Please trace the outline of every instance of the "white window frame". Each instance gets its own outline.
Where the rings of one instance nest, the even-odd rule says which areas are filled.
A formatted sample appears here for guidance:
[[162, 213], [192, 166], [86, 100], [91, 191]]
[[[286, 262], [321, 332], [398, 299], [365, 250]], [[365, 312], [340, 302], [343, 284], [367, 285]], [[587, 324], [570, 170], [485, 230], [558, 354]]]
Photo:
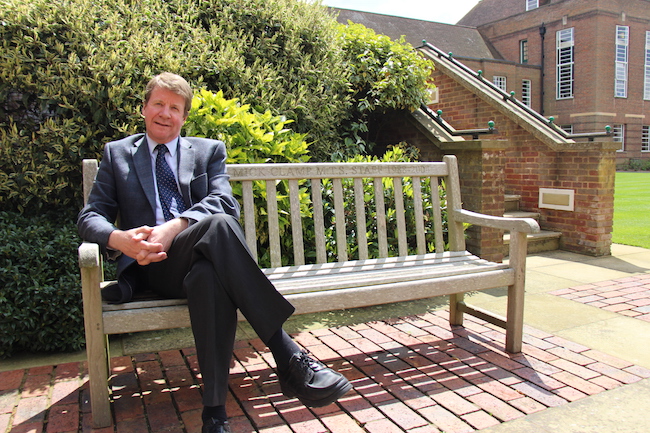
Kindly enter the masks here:
[[531, 107], [531, 97], [532, 85], [531, 80], [527, 79], [523, 79], [522, 81], [521, 98], [521, 102], [525, 105], [529, 107]]
[[528, 62], [528, 39], [524, 39], [519, 41], [520, 53], [520, 63], [525, 64], [529, 63]]
[[535, 9], [539, 7], [539, 0], [526, 0], [526, 11], [529, 11]]
[[616, 124], [612, 126], [613, 140], [615, 142], [619, 142], [621, 145], [620, 149], [616, 151], [621, 152], [625, 151], [625, 125], [623, 124]]
[[616, 32], [615, 63], [615, 97], [620, 98], [627, 98], [628, 76], [629, 43], [629, 26], [616, 25]]
[[645, 70], [644, 77], [645, 75], [645, 80], [643, 84], [643, 97], [646, 101], [650, 101], [650, 32], [645, 32]]
[[642, 152], [650, 152], [650, 126], [646, 125], [643, 125], [642, 128], [641, 149]]
[[568, 134], [573, 134], [573, 125], [571, 124], [567, 124], [565, 125], [561, 125], [560, 128], [566, 132]]
[[504, 92], [507, 92], [507, 77], [505, 76], [493, 76], [493, 84]]
[[556, 31], [556, 99], [570, 99], [574, 97], [574, 58], [575, 52], [574, 27]]

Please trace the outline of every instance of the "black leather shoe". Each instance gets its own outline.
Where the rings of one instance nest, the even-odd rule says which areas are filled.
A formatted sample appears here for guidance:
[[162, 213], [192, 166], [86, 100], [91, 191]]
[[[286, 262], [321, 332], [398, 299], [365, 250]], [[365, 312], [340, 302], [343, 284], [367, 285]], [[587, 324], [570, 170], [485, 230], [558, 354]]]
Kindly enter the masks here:
[[330, 369], [320, 362], [310, 357], [304, 352], [299, 352], [292, 355], [287, 372], [282, 373], [278, 372], [279, 380], [283, 394], [289, 398], [296, 397], [307, 407], [321, 407], [331, 404], [350, 390], [352, 386], [343, 375]]
[[231, 433], [230, 424], [226, 421], [220, 421], [213, 418], [210, 418], [208, 421], [204, 422], [202, 429], [202, 433]]

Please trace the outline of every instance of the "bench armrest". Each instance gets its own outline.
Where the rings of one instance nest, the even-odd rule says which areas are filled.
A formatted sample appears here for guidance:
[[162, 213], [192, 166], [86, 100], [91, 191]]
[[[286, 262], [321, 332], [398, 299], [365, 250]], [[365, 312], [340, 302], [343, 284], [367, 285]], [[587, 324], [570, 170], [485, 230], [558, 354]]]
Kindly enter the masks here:
[[468, 223], [474, 225], [499, 229], [513, 232], [534, 233], [538, 233], [540, 229], [538, 222], [531, 218], [515, 218], [492, 216], [474, 212], [463, 209], [454, 210], [454, 220], [458, 222]]
[[84, 242], [78, 247], [79, 264], [80, 268], [85, 268], [100, 267], [100, 258], [99, 245], [95, 243]]

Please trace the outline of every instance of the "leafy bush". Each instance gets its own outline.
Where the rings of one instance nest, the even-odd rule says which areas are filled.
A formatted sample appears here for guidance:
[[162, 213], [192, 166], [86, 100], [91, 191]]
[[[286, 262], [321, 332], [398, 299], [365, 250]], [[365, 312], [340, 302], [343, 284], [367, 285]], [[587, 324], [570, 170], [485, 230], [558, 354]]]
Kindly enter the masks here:
[[29, 217], [0, 211], [0, 358], [6, 357], [17, 351], [66, 351], [82, 349], [84, 341], [80, 281], [76, 253], [79, 242], [72, 216], [64, 218], [50, 214], [41, 216]]
[[[288, 163], [309, 161], [308, 144], [305, 140], [306, 134], [297, 133], [286, 127], [293, 122], [281, 116], [273, 116], [269, 110], [261, 114], [249, 105], [241, 105], [237, 98], [227, 99], [223, 97], [223, 92], [213, 93], [204, 89], [194, 95], [192, 109], [187, 120], [185, 128], [188, 135], [218, 139], [225, 142], [228, 150], [228, 163]], [[266, 201], [265, 183], [261, 181], [254, 181], [253, 190], [256, 213], [255, 217], [257, 228], [259, 250], [263, 256], [259, 261], [263, 264], [270, 265], [269, 239], [267, 229], [268, 215], [260, 209]], [[281, 238], [286, 230], [290, 230], [289, 221], [285, 218], [290, 208], [287, 182], [282, 182], [277, 185], [281, 212]], [[233, 194], [241, 203], [242, 193], [241, 183], [233, 183]]]
[[639, 159], [631, 158], [628, 163], [622, 167], [623, 170], [636, 171], [650, 171], [650, 159]]
[[360, 25], [340, 26], [321, 4], [294, 0], [147, 0], [69, 0], [54, 2], [43, 0], [0, 0], [0, 204], [3, 209], [21, 212], [56, 208], [76, 211], [81, 205], [80, 164], [83, 158], [100, 158], [104, 143], [135, 132], [143, 127], [139, 113], [144, 85], [154, 74], [167, 70], [185, 76], [194, 86], [223, 91], [226, 98], [236, 98], [260, 112], [283, 116], [292, 121], [292, 130], [308, 136], [312, 160], [341, 160], [368, 152], [378, 122], [372, 117], [391, 109], [414, 109], [425, 98], [431, 63], [421, 59], [404, 40], [393, 41]]
[[141, 0], [73, 0], [54, 2], [43, 0], [0, 0], [0, 205], [5, 210], [36, 211], [45, 208], [77, 209], [81, 206], [80, 165], [83, 158], [100, 157], [104, 142], [138, 131], [142, 123], [139, 114], [144, 85], [156, 73], [166, 70], [185, 76], [194, 86], [221, 90], [230, 98], [236, 97], [262, 112], [269, 110], [293, 120], [293, 128], [326, 147], [337, 140], [337, 127], [348, 114], [347, 68], [342, 61], [336, 23], [321, 5], [293, 0]]
[[204, 89], [195, 94], [185, 127], [185, 135], [218, 139], [225, 142], [228, 150], [228, 163], [306, 162], [311, 158], [308, 154], [308, 144], [305, 140], [306, 134], [297, 133], [288, 128], [292, 121], [283, 116], [273, 115], [270, 110], [259, 112], [248, 104], [241, 105], [238, 98], [226, 99], [221, 91], [214, 93]]
[[427, 100], [430, 89], [435, 87], [430, 79], [433, 69], [433, 63], [419, 55], [403, 37], [395, 41], [362, 25], [349, 22], [347, 26], [339, 25], [346, 65], [350, 71], [350, 85], [353, 103], [350, 112], [349, 120], [344, 126], [341, 134], [344, 139], [344, 144], [337, 155], [341, 159], [365, 153], [371, 149], [374, 134], [380, 133], [383, 115], [394, 110], [413, 110], [419, 107], [421, 103]]

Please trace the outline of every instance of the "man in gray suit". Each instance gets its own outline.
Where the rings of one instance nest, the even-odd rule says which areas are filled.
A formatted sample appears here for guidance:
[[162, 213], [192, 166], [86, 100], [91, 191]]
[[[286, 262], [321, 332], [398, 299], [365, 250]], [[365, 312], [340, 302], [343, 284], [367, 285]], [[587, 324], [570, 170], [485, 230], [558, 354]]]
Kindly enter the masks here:
[[142, 112], [147, 134], [138, 134], [107, 144], [88, 203], [78, 216], [79, 233], [84, 240], [98, 243], [108, 258], [117, 260], [118, 283], [101, 293], [108, 302], [128, 302], [137, 290], [150, 290], [166, 297], [187, 298], [191, 321], [203, 383], [203, 433], [231, 432], [225, 409], [230, 361], [234, 343], [237, 319], [236, 309], [240, 310], [273, 354], [283, 393], [289, 397], [297, 397], [303, 404], [316, 407], [330, 404], [352, 388], [341, 374], [330, 369], [300, 350], [281, 327], [295, 309], [272, 285], [250, 255], [239, 222], [239, 205], [233, 197], [225, 168], [226, 150], [223, 142], [209, 139], [179, 137], [191, 105], [193, 93], [188, 83], [178, 75], [163, 72], [148, 83]]

